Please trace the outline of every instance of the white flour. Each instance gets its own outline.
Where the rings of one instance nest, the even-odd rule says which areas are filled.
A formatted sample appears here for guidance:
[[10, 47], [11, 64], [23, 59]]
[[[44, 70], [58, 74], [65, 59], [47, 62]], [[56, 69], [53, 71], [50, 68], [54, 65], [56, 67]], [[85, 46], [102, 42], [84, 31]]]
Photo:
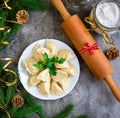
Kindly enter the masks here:
[[114, 28], [120, 26], [120, 9], [117, 4], [116, 4], [112, 2], [105, 2], [107, 3], [103, 3], [97, 6], [96, 11], [96, 17], [99, 22], [104, 26], [110, 28]]

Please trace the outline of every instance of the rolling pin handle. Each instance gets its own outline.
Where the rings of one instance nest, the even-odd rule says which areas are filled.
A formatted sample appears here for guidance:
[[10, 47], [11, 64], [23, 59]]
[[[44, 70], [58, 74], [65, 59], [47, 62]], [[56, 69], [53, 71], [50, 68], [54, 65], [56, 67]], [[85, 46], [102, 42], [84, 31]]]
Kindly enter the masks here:
[[116, 99], [120, 102], [120, 89], [117, 85], [112, 78], [112, 77], [113, 76], [109, 75], [104, 78], [104, 79], [106, 83], [107, 83], [113, 94]]
[[68, 19], [70, 16], [71, 18], [71, 16], [66, 9], [61, 0], [52, 0], [52, 2], [57, 9], [60, 13], [64, 20]]

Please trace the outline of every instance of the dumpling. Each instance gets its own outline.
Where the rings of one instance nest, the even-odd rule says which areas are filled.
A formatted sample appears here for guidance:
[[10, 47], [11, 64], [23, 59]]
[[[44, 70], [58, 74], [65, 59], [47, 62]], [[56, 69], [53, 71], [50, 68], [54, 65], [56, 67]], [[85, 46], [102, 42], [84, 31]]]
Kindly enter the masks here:
[[37, 62], [33, 57], [29, 57], [27, 58], [23, 61], [23, 65], [29, 73], [29, 74], [33, 75], [37, 75], [39, 73], [39, 69], [34, 66], [34, 64], [38, 63]]
[[41, 80], [39, 80], [35, 77], [37, 77], [35, 74], [34, 76], [30, 76], [28, 80], [28, 86], [31, 87], [36, 85], [40, 83]]
[[43, 81], [45, 82], [41, 82], [38, 86], [38, 90], [40, 91], [40, 93], [46, 96], [50, 95], [49, 94], [50, 88], [50, 81]]
[[47, 81], [48, 81], [52, 78], [50, 78], [49, 69], [48, 68], [44, 70], [39, 73], [37, 77], [38, 80]]
[[33, 52], [32, 54], [34, 58], [38, 61], [45, 61], [44, 57], [43, 56], [44, 53], [47, 53], [50, 58], [50, 51], [46, 48], [43, 47], [38, 44], [34, 47]]
[[62, 70], [57, 70], [57, 74], [54, 76], [52, 76], [52, 79], [57, 82], [62, 81], [62, 79], [68, 78], [68, 76], [67, 72], [66, 72]]
[[56, 63], [55, 64], [56, 68], [62, 69], [60, 68], [65, 68], [69, 69], [70, 67], [70, 65], [68, 61], [66, 59], [62, 64]]
[[62, 57], [66, 59], [66, 60], [70, 60], [71, 59], [75, 56], [74, 53], [69, 50], [65, 49], [61, 49], [58, 53], [58, 57], [62, 58], [60, 57]]
[[70, 79], [68, 78], [63, 78], [65, 79], [61, 79], [63, 80], [58, 82], [60, 86], [61, 86], [63, 90], [67, 90], [70, 86]]
[[33, 49], [32, 54], [32, 55], [37, 61], [41, 61], [40, 60], [39, 54], [37, 50], [43, 47], [38, 43], [37, 43]]
[[70, 75], [75, 76], [76, 74], [76, 69], [74, 65], [70, 64], [70, 68], [63, 68], [62, 70], [66, 72]]
[[51, 57], [56, 56], [58, 53], [58, 48], [56, 44], [52, 41], [47, 39], [46, 44], [46, 48], [50, 50], [50, 53]]
[[52, 80], [50, 88], [51, 92], [51, 94], [56, 95], [62, 95], [64, 92], [62, 88], [61, 88], [57, 82], [53, 81]]

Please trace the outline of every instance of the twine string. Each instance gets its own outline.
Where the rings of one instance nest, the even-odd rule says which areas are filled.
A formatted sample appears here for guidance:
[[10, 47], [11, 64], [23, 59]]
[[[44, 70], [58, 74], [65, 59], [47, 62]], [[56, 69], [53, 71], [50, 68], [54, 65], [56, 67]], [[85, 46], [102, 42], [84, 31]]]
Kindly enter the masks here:
[[85, 22], [91, 25], [92, 26], [94, 26], [90, 29], [87, 30], [91, 31], [89, 30], [94, 30], [98, 28], [100, 31], [102, 35], [103, 39], [104, 42], [110, 46], [113, 47], [115, 46], [113, 37], [108, 33], [106, 33], [108, 32], [104, 29], [94, 21], [96, 20], [89, 17], [86, 17], [85, 20]]

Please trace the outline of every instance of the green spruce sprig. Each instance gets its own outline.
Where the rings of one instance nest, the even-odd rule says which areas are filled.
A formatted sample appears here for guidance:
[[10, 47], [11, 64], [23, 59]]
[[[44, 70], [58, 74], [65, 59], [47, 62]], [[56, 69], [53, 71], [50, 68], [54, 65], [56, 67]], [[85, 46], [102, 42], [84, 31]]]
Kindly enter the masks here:
[[65, 59], [65, 58], [60, 57], [62, 58], [60, 58], [56, 56], [54, 56], [51, 58], [50, 59], [47, 53], [44, 53], [43, 56], [45, 60], [46, 61], [41, 61], [33, 65], [40, 70], [43, 70], [47, 68], [49, 69], [50, 76], [53, 76], [51, 75], [55, 76], [57, 73], [57, 69], [55, 65], [55, 63], [59, 63], [60, 64], [64, 63]]
[[[45, 114], [41, 105], [35, 102], [30, 96], [30, 95], [25, 92], [22, 92], [20, 93], [22, 97], [23, 97], [25, 102], [23, 106], [21, 108], [17, 108], [15, 107], [11, 104], [12, 98], [16, 95], [16, 91], [18, 87], [18, 84], [20, 88], [22, 88], [19, 83], [19, 80], [17, 83], [11, 86], [5, 87], [0, 87], [0, 118], [6, 118], [8, 117], [6, 113], [8, 113], [9, 114], [11, 118], [22, 118], [32, 114], [36, 114], [34, 113], [39, 114], [37, 115], [41, 117], [39, 118], [45, 118]], [[3, 66], [0, 62], [0, 78], [2, 78], [6, 75], [5, 71], [4, 73], [2, 72], [3, 68], [2, 68]], [[11, 74], [8, 74], [7, 76], [7, 80], [10, 81], [12, 81], [13, 77]]]
[[30, 96], [29, 94], [25, 93], [22, 95], [28, 105], [32, 107], [32, 109], [37, 109], [36, 113], [41, 117], [39, 118], [46, 118], [45, 112], [44, 111], [41, 105], [36, 103]]
[[88, 118], [87, 115], [80, 115], [75, 118]]
[[[14, 38], [17, 33], [17, 32], [21, 31], [21, 26], [23, 25], [7, 22], [5, 21], [8, 20], [16, 21], [16, 13], [20, 10], [26, 10], [24, 9], [28, 8], [36, 10], [42, 10], [40, 11], [47, 10], [49, 8], [47, 4], [44, 1], [40, 0], [9, 0], [7, 4], [12, 8], [12, 10], [8, 10], [10, 9], [0, 7], [0, 24], [0, 28], [2, 28], [6, 26], [10, 27], [9, 28], [9, 29], [0, 30], [0, 51], [1, 51], [5, 48], [7, 47], [8, 43], [12, 43], [11, 42]], [[0, 2], [0, 6], [4, 3], [4, 0], [1, 0]]]
[[55, 116], [52, 118], [67, 118], [70, 114], [72, 111], [74, 107], [75, 106], [71, 103], [69, 103], [64, 109], [64, 110], [59, 113]]
[[46, 4], [41, 0], [17, 0], [20, 5], [21, 3], [21, 6], [34, 9], [37, 10], [47, 10], [48, 9], [48, 5]]

